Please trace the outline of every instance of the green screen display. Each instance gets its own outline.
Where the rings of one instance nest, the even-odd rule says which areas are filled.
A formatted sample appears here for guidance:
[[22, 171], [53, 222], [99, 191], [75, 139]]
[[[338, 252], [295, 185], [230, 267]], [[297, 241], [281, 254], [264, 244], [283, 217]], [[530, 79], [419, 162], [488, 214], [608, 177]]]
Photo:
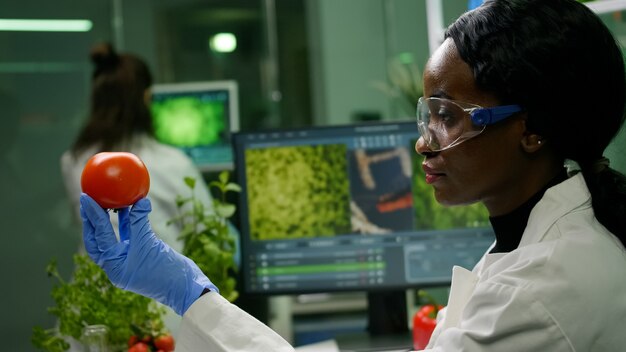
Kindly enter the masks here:
[[248, 203], [250, 218], [251, 235], [254, 239], [263, 240], [331, 236], [350, 232], [350, 193], [346, 156], [347, 148], [345, 144], [329, 144], [327, 145], [309, 145], [247, 150], [245, 154], [245, 166], [248, 191]]
[[228, 121], [227, 92], [218, 92], [187, 94], [183, 93], [155, 94], [151, 106], [155, 131], [157, 139], [165, 143], [180, 147], [190, 147], [203, 146], [227, 143]]

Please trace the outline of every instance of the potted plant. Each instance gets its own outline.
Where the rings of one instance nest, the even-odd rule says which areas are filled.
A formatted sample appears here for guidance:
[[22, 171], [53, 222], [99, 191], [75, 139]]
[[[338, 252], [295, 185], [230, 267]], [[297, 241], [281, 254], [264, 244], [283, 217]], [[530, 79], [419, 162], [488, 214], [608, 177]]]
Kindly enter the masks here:
[[59, 352], [69, 350], [72, 344], [80, 343], [84, 328], [88, 326], [101, 325], [105, 326], [107, 330], [107, 344], [110, 352], [125, 351], [130, 337], [134, 335], [140, 335], [148, 344], [154, 338], [169, 334], [165, 331], [162, 319], [165, 312], [164, 308], [158, 305], [155, 301], [137, 294], [117, 288], [111, 284], [104, 271], [86, 255], [78, 254], [74, 256], [75, 267], [72, 279], [68, 280], [63, 279], [57, 269], [56, 260], [52, 260], [46, 268], [49, 277], [56, 279], [57, 283], [51, 290], [51, 294], [56, 306], [49, 307], [48, 311], [58, 319], [58, 328], [45, 329], [40, 326], [34, 327], [31, 339], [32, 344], [41, 350], [52, 352]]
[[240, 192], [240, 187], [236, 184], [229, 181], [229, 173], [225, 171], [220, 173], [217, 180], [209, 182], [209, 187], [214, 191], [213, 208], [208, 208], [194, 196], [196, 180], [187, 176], [184, 181], [190, 190], [190, 195], [186, 197], [179, 195], [175, 201], [180, 214], [169, 221], [170, 224], [177, 223], [182, 230], [180, 238], [183, 242], [182, 253], [195, 262], [198, 266], [220, 290], [220, 294], [232, 303], [238, 296], [235, 277], [237, 270], [235, 259], [236, 246], [235, 239], [231, 233], [228, 220], [235, 213], [236, 207], [226, 201], [226, 193], [231, 192]]

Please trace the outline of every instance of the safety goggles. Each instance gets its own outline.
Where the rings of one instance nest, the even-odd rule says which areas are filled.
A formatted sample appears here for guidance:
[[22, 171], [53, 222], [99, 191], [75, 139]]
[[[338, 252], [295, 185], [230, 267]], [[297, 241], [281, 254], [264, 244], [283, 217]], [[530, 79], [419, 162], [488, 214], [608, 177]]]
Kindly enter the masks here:
[[431, 151], [442, 151], [453, 147], [482, 133], [487, 126], [501, 121], [522, 110], [519, 105], [510, 105], [485, 108], [477, 105], [455, 101], [443, 98], [432, 97], [428, 98], [421, 97], [418, 101], [417, 108], [417, 125], [422, 138]]

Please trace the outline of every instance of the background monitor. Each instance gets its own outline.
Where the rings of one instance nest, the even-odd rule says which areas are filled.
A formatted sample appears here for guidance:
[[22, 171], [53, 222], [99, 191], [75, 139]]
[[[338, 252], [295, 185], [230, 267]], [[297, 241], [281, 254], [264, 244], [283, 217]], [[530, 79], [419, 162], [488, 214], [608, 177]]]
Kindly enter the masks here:
[[415, 152], [414, 147], [418, 134], [415, 121], [260, 132], [237, 133], [234, 137], [238, 181], [242, 187], [239, 206], [244, 287], [247, 292], [275, 294], [316, 292], [399, 289], [450, 283], [452, 265], [472, 268], [494, 239], [486, 209], [480, 205], [446, 208], [436, 203], [432, 187], [426, 184], [424, 173], [420, 165], [423, 158]]
[[180, 148], [191, 158], [201, 171], [210, 171], [232, 169], [233, 165], [233, 156], [231, 140], [231, 133], [239, 130], [238, 93], [238, 88], [235, 81], [209, 81], [199, 82], [164, 84], [153, 85], [151, 107], [156, 137], [161, 142]]
[[432, 187], [426, 184], [421, 164], [423, 158], [415, 152], [414, 145], [419, 136], [415, 122], [410, 121], [272, 131], [238, 133], [233, 136], [237, 181], [242, 187], [239, 208], [242, 260], [243, 291], [254, 294], [292, 294], [345, 291], [367, 291], [369, 303], [369, 331], [374, 334], [406, 331], [406, 289], [450, 284], [453, 265], [472, 268], [494, 240], [486, 209], [480, 205], [446, 208], [436, 203]]

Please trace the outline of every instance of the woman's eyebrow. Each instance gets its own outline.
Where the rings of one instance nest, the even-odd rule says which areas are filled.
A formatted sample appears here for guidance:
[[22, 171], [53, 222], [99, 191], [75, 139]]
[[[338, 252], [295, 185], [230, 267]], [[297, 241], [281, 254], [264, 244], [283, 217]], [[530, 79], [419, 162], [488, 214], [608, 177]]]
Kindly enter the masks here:
[[429, 97], [443, 98], [453, 100], [453, 98], [444, 91], [442, 90], [435, 90]]

